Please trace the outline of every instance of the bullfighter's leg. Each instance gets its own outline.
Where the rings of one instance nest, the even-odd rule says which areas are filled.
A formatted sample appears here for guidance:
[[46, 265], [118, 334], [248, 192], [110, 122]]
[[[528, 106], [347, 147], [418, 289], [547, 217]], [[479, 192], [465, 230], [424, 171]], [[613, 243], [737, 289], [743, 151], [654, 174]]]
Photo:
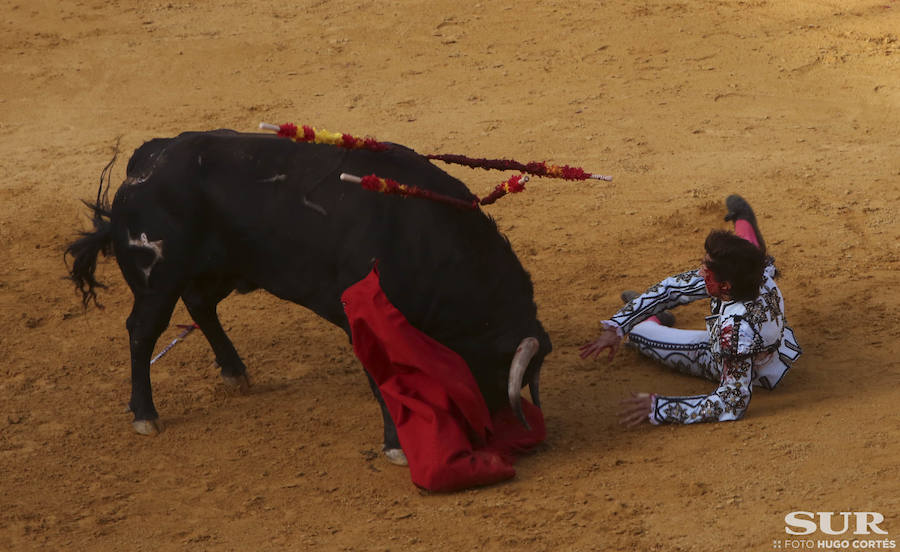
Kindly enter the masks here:
[[380, 406], [383, 419], [384, 429], [384, 443], [383, 452], [387, 460], [394, 464], [404, 466], [408, 465], [407, 459], [400, 445], [396, 427], [383, 399], [376, 383], [369, 373], [365, 371], [368, 380], [371, 388]]
[[738, 194], [732, 194], [726, 198], [726, 205], [728, 212], [725, 217], [725, 221], [734, 221], [734, 226], [735, 234], [751, 242], [764, 253], [766, 253], [766, 246], [758, 226], [754, 211], [746, 200]]
[[196, 280], [189, 283], [182, 295], [182, 299], [191, 316], [206, 337], [215, 355], [217, 364], [221, 370], [221, 376], [227, 385], [245, 390], [249, 387], [250, 383], [246, 367], [221, 325], [216, 310], [217, 304], [229, 294], [235, 288], [227, 282], [212, 282], [205, 280]]
[[178, 297], [177, 293], [165, 294], [149, 292], [135, 294], [135, 303], [126, 324], [130, 339], [132, 390], [129, 406], [134, 415], [133, 426], [139, 434], [150, 435], [159, 433], [162, 428], [158, 420], [158, 415], [153, 402], [150, 375], [150, 363], [152, 352], [159, 337], [167, 326]]
[[637, 349], [640, 353], [684, 374], [700, 377], [716, 382], [721, 380], [721, 372], [716, 362], [713, 363], [709, 345], [709, 334], [704, 330], [687, 330], [667, 327], [649, 320], [636, 325], [628, 335], [628, 345]]

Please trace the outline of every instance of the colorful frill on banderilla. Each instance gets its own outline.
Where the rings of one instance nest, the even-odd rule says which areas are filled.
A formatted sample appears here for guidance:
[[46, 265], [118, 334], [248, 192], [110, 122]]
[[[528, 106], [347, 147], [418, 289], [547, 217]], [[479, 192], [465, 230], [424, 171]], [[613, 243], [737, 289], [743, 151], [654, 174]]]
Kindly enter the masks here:
[[[422, 189], [418, 187], [405, 185], [390, 179], [383, 179], [375, 175], [360, 177], [352, 176], [348, 181], [359, 183], [366, 189], [382, 193], [425, 198], [463, 208], [474, 209], [479, 205], [489, 205], [505, 195], [523, 191], [529, 178], [524, 174], [519, 174], [498, 185], [488, 196], [470, 202]], [[431, 154], [423, 156], [430, 160], [435, 160], [488, 170], [516, 170], [536, 176], [569, 180], [582, 180], [593, 179], [611, 181], [612, 177], [589, 173], [582, 168], [539, 162], [522, 163], [507, 159], [496, 159], [474, 158], [456, 154]], [[364, 149], [372, 151], [385, 151], [391, 146], [370, 137], [361, 138], [345, 133], [333, 133], [305, 125], [298, 127], [290, 122], [277, 126], [261, 122], [260, 128], [277, 132], [279, 136], [286, 137], [298, 142], [328, 144], [348, 149]]]

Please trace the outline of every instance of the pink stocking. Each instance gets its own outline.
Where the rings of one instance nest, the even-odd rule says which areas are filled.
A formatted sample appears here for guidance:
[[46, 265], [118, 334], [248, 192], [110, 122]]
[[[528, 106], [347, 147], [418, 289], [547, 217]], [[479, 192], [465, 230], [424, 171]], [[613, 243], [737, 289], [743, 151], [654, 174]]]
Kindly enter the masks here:
[[746, 220], [741, 219], [734, 222], [735, 228], [735, 234], [744, 239], [751, 242], [759, 249], [760, 245], [752, 225]]

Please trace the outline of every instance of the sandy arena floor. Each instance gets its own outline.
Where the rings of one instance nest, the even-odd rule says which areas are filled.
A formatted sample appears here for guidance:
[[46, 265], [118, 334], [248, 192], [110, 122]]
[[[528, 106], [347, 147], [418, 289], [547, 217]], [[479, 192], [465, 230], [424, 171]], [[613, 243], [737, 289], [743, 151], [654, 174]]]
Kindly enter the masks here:
[[[784, 515], [793, 511], [872, 511], [884, 514], [888, 539], [900, 540], [900, 360], [900, 239], [900, 3], [895, 0], [707, 0], [620, 2], [541, 0], [520, 3], [447, 1], [367, 2], [0, 0], [0, 550], [280, 551], [287, 550], [552, 550], [769, 551], [786, 539]], [[124, 410], [129, 391], [126, 319], [131, 295], [111, 259], [100, 265], [105, 310], [84, 310], [65, 276], [62, 250], [89, 223], [80, 199], [91, 199], [118, 137], [125, 156], [149, 138], [222, 127], [253, 132], [260, 121], [305, 124], [402, 143], [418, 150], [565, 163], [615, 175], [612, 184], [532, 180], [527, 191], [488, 207], [534, 280], [540, 315], [556, 346], [544, 365], [542, 385], [549, 436], [543, 449], [519, 461], [517, 478], [505, 484], [447, 495], [424, 494], [411, 484], [407, 472], [379, 458], [381, 421], [360, 367], [342, 333], [301, 308], [260, 293], [226, 299], [219, 312], [255, 379], [250, 395], [226, 395], [205, 340], [194, 335], [153, 367], [155, 397], [167, 430], [155, 439], [136, 435]], [[782, 270], [788, 316], [806, 353], [777, 391], [756, 393], [747, 418], [739, 423], [623, 430], [616, 422], [617, 402], [632, 390], [691, 395], [712, 389], [706, 382], [668, 373], [627, 350], [612, 363], [579, 361], [577, 349], [617, 307], [620, 289], [646, 287], [666, 275], [697, 266], [706, 232], [724, 226], [722, 200], [740, 191], [755, 206], [766, 239]], [[503, 178], [497, 173], [451, 168], [480, 196]], [[678, 312], [683, 326], [700, 327], [704, 310], [698, 304]], [[113, 182], [123, 179], [125, 159], [114, 170]], [[190, 320], [180, 305], [172, 323]]]

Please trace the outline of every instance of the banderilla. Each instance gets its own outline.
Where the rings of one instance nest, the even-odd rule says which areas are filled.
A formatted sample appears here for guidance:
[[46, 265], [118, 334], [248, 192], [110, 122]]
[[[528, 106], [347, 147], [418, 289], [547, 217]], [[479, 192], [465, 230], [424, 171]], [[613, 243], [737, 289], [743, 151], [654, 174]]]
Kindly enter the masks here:
[[180, 324], [176, 327], [182, 328], [182, 332], [178, 334], [175, 338], [150, 361], [151, 365], [167, 353], [177, 344], [185, 339], [193, 331], [198, 328], [196, 322], [191, 324]]

